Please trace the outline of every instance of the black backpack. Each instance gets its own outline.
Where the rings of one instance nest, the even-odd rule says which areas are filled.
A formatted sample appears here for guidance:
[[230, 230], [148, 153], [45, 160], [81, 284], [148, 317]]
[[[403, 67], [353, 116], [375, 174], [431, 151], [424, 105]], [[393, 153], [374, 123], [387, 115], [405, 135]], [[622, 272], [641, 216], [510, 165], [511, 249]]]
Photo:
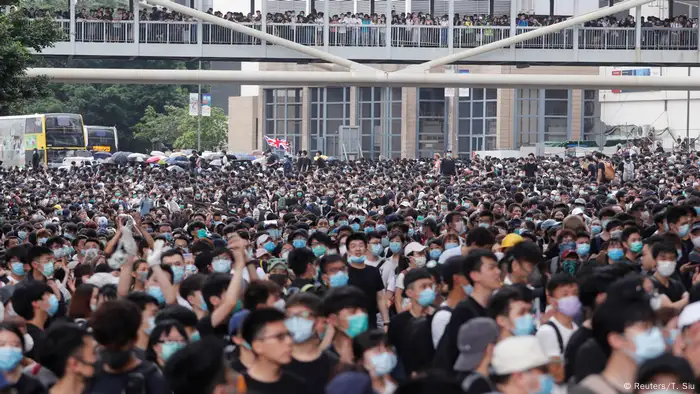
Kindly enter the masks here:
[[[128, 374], [127, 380], [121, 392], [123, 394], [149, 394], [148, 389], [148, 381], [157, 375], [162, 374], [158, 367], [154, 363], [147, 361], [142, 361], [140, 365], [138, 366]], [[111, 375], [104, 370], [104, 365], [102, 364], [97, 366], [96, 374], [92, 380], [92, 384], [88, 383], [88, 386], [86, 392], [94, 392], [94, 387], [101, 377], [105, 377]]]
[[[435, 354], [435, 348], [432, 341], [432, 321], [435, 314], [440, 311], [445, 310], [451, 310], [452, 308], [446, 306], [442, 306], [430, 315], [414, 319], [411, 322], [406, 328], [407, 332], [402, 337], [410, 339], [410, 343], [406, 343], [405, 346], [408, 352], [415, 354], [427, 355], [424, 361], [424, 365], [420, 366], [424, 369], [430, 368]], [[411, 373], [415, 371], [405, 371]]]

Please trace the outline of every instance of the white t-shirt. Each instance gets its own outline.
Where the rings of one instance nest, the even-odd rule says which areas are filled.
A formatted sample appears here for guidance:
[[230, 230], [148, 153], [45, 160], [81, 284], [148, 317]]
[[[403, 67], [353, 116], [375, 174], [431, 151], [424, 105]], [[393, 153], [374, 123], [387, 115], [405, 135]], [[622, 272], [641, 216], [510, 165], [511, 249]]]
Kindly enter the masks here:
[[555, 330], [548, 324], [542, 324], [537, 331], [536, 335], [546, 355], [550, 358], [555, 357], [559, 357], [563, 359], [563, 354], [570, 338], [579, 327], [574, 323], [572, 329], [567, 328], [557, 321], [555, 317], [553, 317], [549, 320], [557, 327], [562, 339], [563, 345], [563, 349], [560, 347]]
[[446, 250], [442, 253], [438, 261], [439, 264], [444, 264], [446, 260], [450, 258], [450, 257], [457, 256], [461, 255], [461, 247], [459, 246], [454, 248]]
[[[433, 345], [436, 350], [440, 340], [444, 333], [445, 329], [451, 318], [452, 310], [444, 309], [436, 312], [433, 317], [431, 324], [431, 330]], [[447, 306], [446, 302], [442, 302], [441, 306]]]

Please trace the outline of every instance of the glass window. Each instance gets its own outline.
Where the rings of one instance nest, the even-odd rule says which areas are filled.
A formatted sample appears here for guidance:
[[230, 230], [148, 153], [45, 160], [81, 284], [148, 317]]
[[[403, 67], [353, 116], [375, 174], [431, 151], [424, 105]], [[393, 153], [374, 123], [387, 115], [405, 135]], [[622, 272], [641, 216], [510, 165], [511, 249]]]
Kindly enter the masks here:
[[[362, 139], [362, 148], [364, 157], [375, 159], [382, 157], [395, 157], [400, 156], [401, 110], [401, 89], [395, 89], [360, 87], [358, 91], [358, 117]], [[394, 146], [394, 139], [398, 140], [398, 145]]]
[[[277, 138], [284, 139], [290, 142], [292, 151], [297, 150], [301, 148], [301, 124], [302, 118], [300, 102], [302, 93], [301, 88], [293, 88], [289, 89], [264, 89], [265, 105], [265, 111], [264, 130], [263, 135], [273, 138]], [[261, 146], [266, 146], [264, 140]]]
[[[464, 157], [470, 157], [473, 151], [493, 148], [485, 144], [484, 136], [488, 134], [495, 134], [497, 121], [497, 89], [476, 89], [471, 89], [471, 93], [469, 97], [460, 97], [458, 104], [458, 111], [457, 134], [458, 138], [457, 149], [457, 155]], [[463, 136], [468, 138], [460, 138]]]
[[340, 140], [338, 137], [338, 131], [341, 126], [350, 125], [349, 106], [350, 88], [345, 87], [328, 87], [326, 88], [310, 88], [312, 99], [310, 103], [311, 108], [310, 115], [311, 130], [310, 135], [310, 145], [313, 149], [323, 151], [325, 155], [336, 156], [340, 154]]
[[597, 90], [583, 90], [583, 123], [581, 140], [598, 141], [602, 138], [602, 126], [600, 120], [600, 104]]
[[444, 95], [444, 88], [421, 88], [419, 91], [418, 114], [418, 128], [417, 132], [418, 136], [418, 157], [430, 157], [435, 153], [441, 153], [445, 151], [446, 147], [446, 101]]

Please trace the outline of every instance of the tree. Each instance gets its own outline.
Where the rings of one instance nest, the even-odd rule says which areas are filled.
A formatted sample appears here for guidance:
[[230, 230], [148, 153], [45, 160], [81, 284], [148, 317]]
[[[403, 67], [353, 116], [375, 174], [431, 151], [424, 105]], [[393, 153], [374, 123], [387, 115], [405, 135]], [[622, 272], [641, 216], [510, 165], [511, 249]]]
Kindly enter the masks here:
[[[151, 107], [146, 108], [144, 116], [134, 128], [134, 137], [153, 143], [160, 142], [173, 148], [193, 149], [197, 148], [197, 138], [198, 120], [196, 116], [190, 116], [188, 106], [165, 106], [165, 113], [160, 113]], [[201, 117], [201, 150], [218, 150], [226, 145], [229, 124], [222, 108], [213, 107], [210, 117]]]
[[52, 21], [48, 18], [29, 20], [22, 12], [16, 12], [0, 13], [0, 116], [10, 115], [21, 101], [40, 97], [49, 91], [46, 86], [48, 81], [45, 77], [27, 78], [25, 70], [37, 63], [31, 51], [40, 52], [45, 48], [52, 46], [55, 41], [59, 39], [62, 33]]

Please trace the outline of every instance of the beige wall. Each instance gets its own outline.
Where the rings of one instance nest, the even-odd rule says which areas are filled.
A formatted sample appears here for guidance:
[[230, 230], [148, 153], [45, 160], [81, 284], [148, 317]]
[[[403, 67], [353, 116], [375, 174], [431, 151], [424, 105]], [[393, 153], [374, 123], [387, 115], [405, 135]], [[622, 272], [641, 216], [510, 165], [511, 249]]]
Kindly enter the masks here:
[[[259, 111], [262, 106], [258, 105], [259, 97], [229, 97], [229, 103], [228, 146], [228, 150], [234, 152], [249, 152], [256, 149], [256, 120], [259, 116]], [[260, 136], [262, 125], [257, 131], [257, 135]]]
[[[259, 97], [232, 97], [229, 101], [229, 147], [235, 146], [241, 151], [244, 147], [259, 148], [259, 141], [264, 133], [264, 103], [262, 97], [263, 88], [259, 88]], [[563, 66], [518, 68], [514, 66], [486, 65], [459, 65], [458, 69], [467, 69], [474, 74], [540, 74], [563, 75], [599, 75], [598, 67], [571, 67]], [[401, 151], [402, 157], [411, 158], [415, 157], [417, 146], [417, 88], [403, 88], [402, 92]], [[515, 93], [514, 89], [498, 89], [497, 148], [502, 149], [513, 149]], [[260, 71], [348, 71], [336, 65], [324, 64], [314, 65], [310, 64], [302, 65], [290, 63], [260, 63]], [[571, 123], [572, 139], [578, 139], [581, 133], [582, 113], [582, 90], [572, 90]], [[302, 110], [302, 147], [308, 150], [309, 114], [309, 88], [304, 88]], [[456, 112], [451, 100], [446, 101], [449, 106], [448, 131], [449, 142], [445, 143], [457, 150], [456, 141], [458, 122], [451, 115]], [[350, 125], [357, 125], [357, 106], [358, 90], [353, 86], [350, 90]], [[370, 65], [380, 70], [390, 72], [406, 67], [403, 65]], [[432, 69], [432, 73], [446, 72], [444, 67]], [[256, 140], [255, 125], [256, 117], [258, 121], [258, 136]]]

